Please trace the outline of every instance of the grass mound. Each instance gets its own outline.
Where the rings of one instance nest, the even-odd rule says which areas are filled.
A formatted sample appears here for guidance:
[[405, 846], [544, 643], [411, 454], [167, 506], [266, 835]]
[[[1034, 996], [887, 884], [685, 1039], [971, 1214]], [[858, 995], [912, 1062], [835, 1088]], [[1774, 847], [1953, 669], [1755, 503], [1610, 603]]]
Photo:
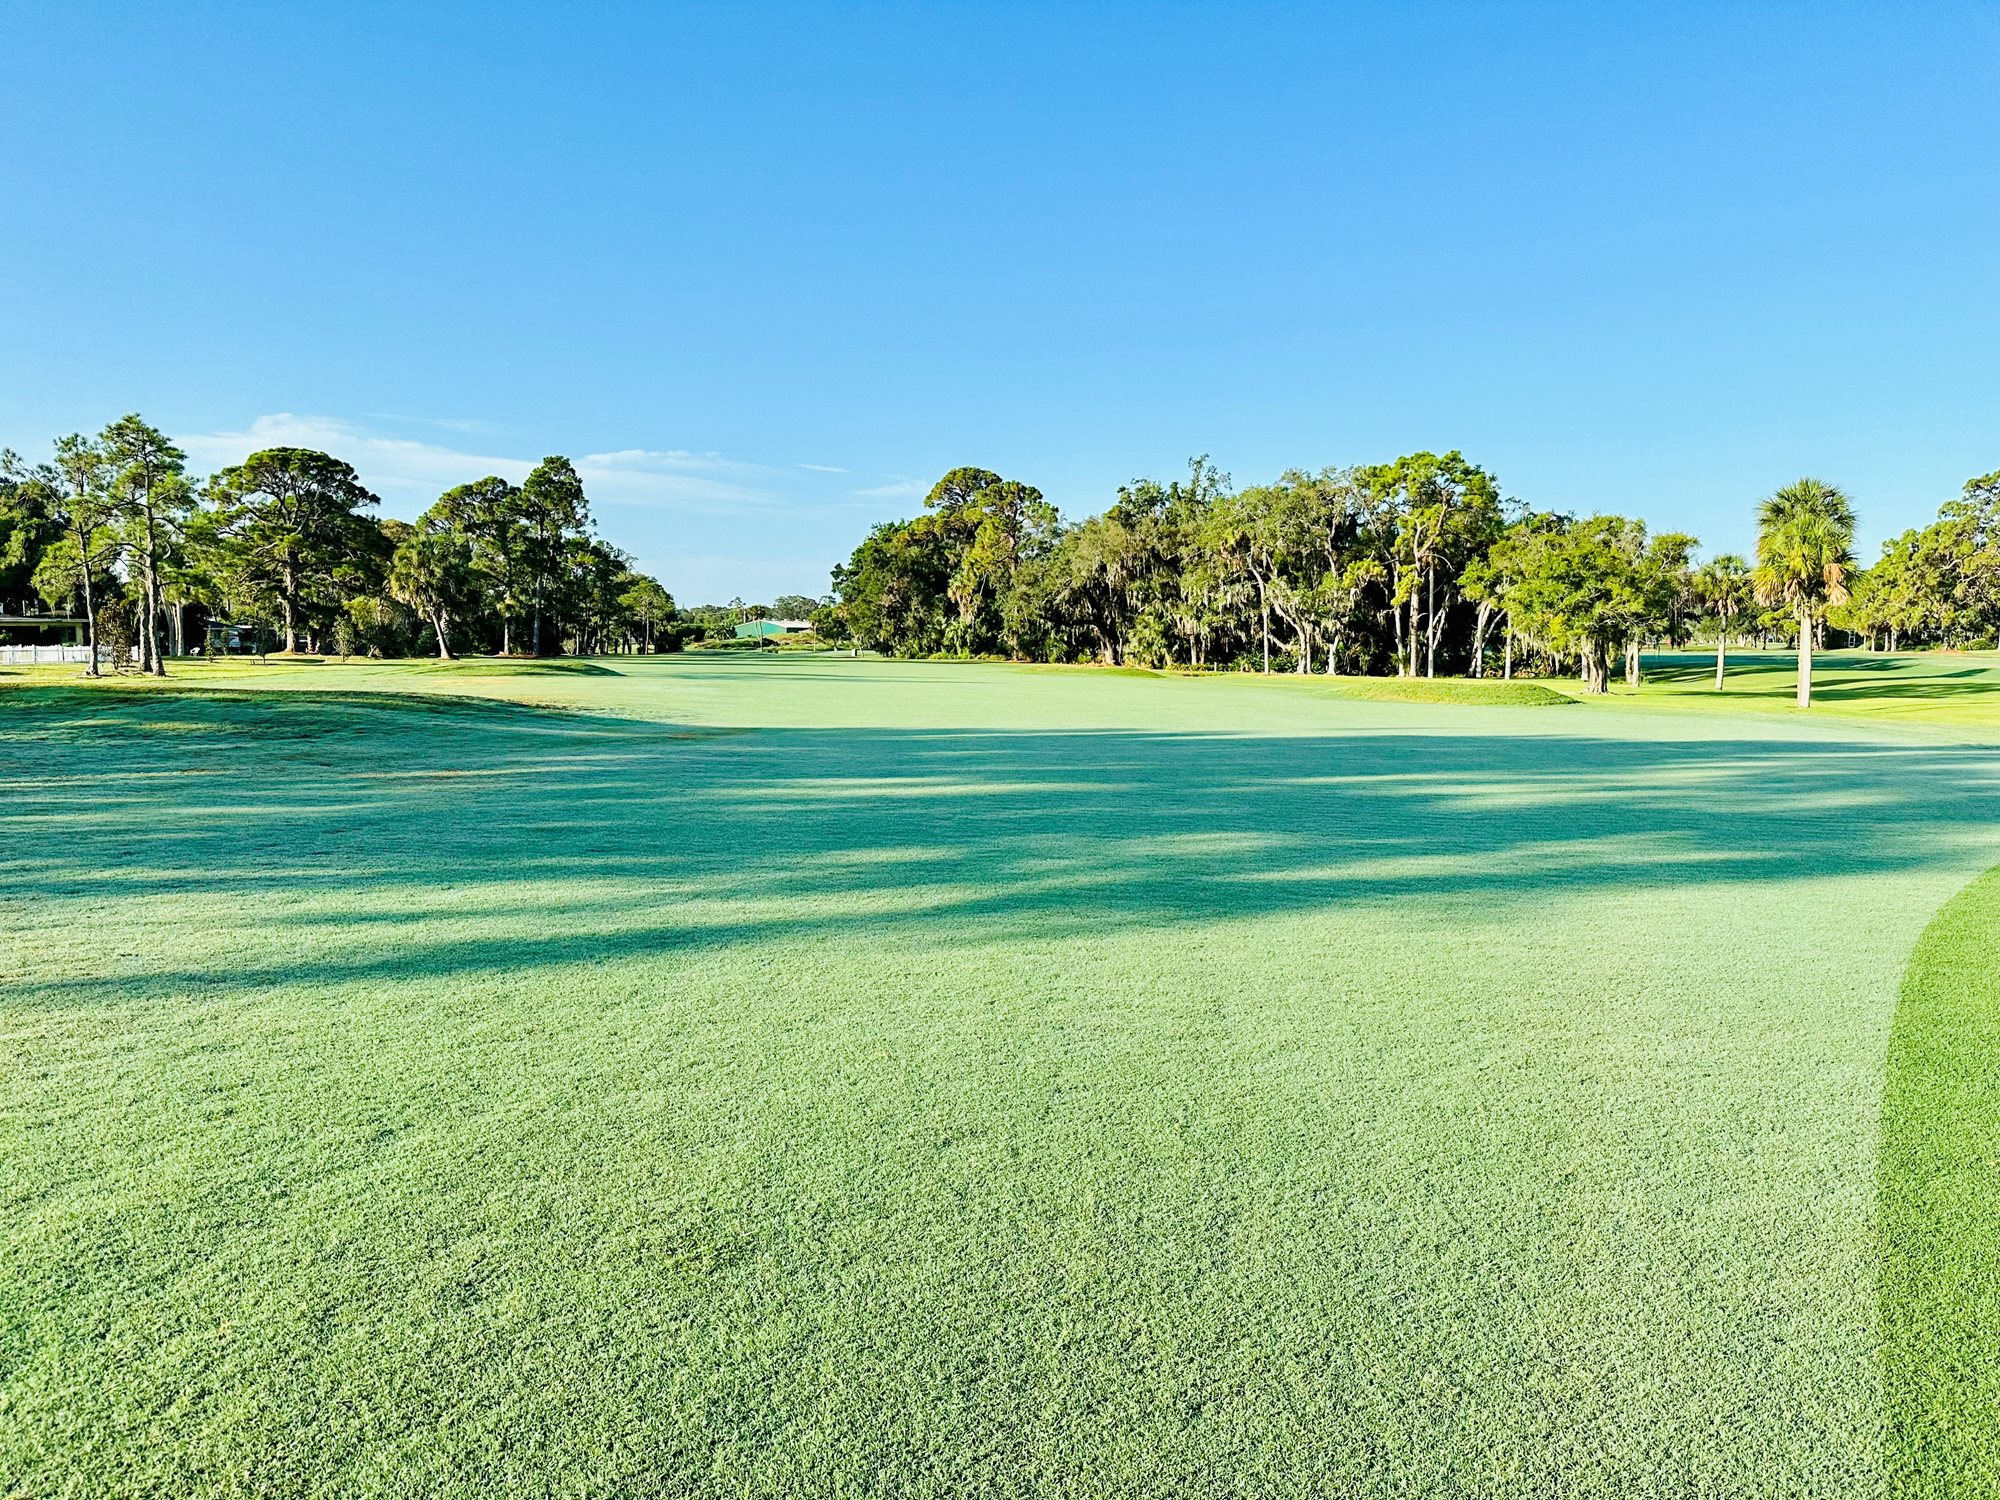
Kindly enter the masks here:
[[97, 685], [0, 685], [0, 728], [23, 735], [70, 740], [132, 735], [246, 740], [255, 743], [283, 740], [309, 740], [377, 732], [417, 714], [427, 721], [529, 726], [562, 710], [479, 697], [366, 691], [218, 688], [114, 682]]
[[1022, 670], [1036, 673], [1085, 674], [1095, 677], [1214, 680], [1264, 682], [1285, 690], [1369, 701], [1481, 705], [1550, 706], [1575, 703], [1577, 699], [1538, 682], [1448, 678], [1424, 679], [1358, 676], [1331, 677], [1278, 671], [1268, 676], [1241, 672], [1194, 672], [1129, 665], [1035, 663], [1023, 665]]
[[1937, 915], [1911, 958], [1892, 1034], [1883, 1104], [1879, 1186], [1884, 1387], [1888, 1405], [1886, 1465], [1893, 1495], [2000, 1494], [2000, 1276], [1994, 1257], [2000, 1242], [2000, 969], [2000, 868], [1974, 881]]
[[1320, 687], [1336, 696], [1373, 701], [1433, 703], [1468, 705], [1554, 706], [1575, 704], [1575, 698], [1537, 682], [1467, 679], [1381, 678], [1352, 677], [1323, 682]]
[[598, 662], [578, 659], [556, 659], [467, 657], [448, 662], [442, 661], [430, 662], [418, 670], [428, 673], [465, 674], [486, 677], [546, 676], [582, 676], [613, 677], [621, 675], [615, 669]]

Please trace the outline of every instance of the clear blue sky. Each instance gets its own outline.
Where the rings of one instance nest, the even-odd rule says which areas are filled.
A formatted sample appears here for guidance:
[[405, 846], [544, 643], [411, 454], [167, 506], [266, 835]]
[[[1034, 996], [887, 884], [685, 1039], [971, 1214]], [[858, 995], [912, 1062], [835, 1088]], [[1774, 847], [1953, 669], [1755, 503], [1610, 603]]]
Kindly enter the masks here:
[[264, 439], [320, 442], [347, 457], [406, 516], [447, 483], [561, 451], [587, 463], [601, 530], [652, 567], [684, 602], [818, 591], [869, 520], [905, 512], [945, 467], [973, 462], [1037, 484], [1072, 516], [1103, 508], [1120, 482], [1207, 452], [1238, 479], [1456, 446], [1538, 506], [1620, 510], [1740, 550], [1757, 497], [1803, 472], [1846, 484], [1862, 512], [1867, 550], [2000, 462], [2000, 7], [1981, 5], [1480, 6], [990, 5], [802, 7], [10, 5], [0, 16], [0, 443], [39, 454], [52, 436], [137, 408], [214, 466]]

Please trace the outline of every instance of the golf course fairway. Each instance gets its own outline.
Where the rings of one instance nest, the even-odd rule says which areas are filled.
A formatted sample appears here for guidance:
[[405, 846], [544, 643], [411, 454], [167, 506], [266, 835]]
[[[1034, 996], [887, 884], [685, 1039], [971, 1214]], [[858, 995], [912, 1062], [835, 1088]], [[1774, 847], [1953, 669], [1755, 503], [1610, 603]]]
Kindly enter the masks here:
[[1848, 715], [1663, 697], [1402, 702], [1319, 683], [719, 653], [542, 666], [341, 663], [189, 668], [166, 690], [84, 688], [71, 671], [0, 677], [0, 1193], [0, 1491], [30, 1495], [1864, 1496], [1961, 1494], [1993, 1465], [1997, 970], [2000, 759], [1978, 725]]

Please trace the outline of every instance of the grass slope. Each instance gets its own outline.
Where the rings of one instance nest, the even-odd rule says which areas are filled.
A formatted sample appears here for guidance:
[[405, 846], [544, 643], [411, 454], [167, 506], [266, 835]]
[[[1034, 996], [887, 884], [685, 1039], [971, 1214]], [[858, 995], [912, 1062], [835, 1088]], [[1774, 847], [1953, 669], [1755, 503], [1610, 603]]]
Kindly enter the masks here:
[[[12, 916], [0, 961], [0, 1478], [28, 1494], [377, 1494], [1848, 1495], [1880, 1491], [1890, 1471], [1875, 1167], [1883, 1059], [1904, 964], [1935, 910], [2000, 852], [2000, 777], [1988, 752], [1781, 716], [1365, 701], [1235, 679], [1181, 680], [826, 659], [713, 657], [493, 682], [390, 665], [208, 669], [206, 693], [0, 693], [0, 888]], [[505, 695], [570, 713], [373, 699], [410, 689]]]
[[1883, 1106], [1880, 1188], [1883, 1254], [1881, 1292], [1892, 1495], [1910, 1498], [2000, 1494], [2000, 1148], [2000, 869], [1977, 880], [1945, 907], [1923, 936], [1908, 970], [1892, 1037]]

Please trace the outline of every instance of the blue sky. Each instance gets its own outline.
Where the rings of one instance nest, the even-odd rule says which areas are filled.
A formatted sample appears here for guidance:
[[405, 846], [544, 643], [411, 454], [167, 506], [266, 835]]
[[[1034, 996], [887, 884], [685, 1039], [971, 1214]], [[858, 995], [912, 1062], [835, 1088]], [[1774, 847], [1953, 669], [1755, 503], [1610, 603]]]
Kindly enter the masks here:
[[265, 442], [304, 441], [342, 454], [404, 516], [449, 484], [560, 452], [582, 461], [602, 532], [638, 555], [685, 602], [817, 591], [871, 520], [909, 512], [938, 472], [972, 462], [1037, 484], [1072, 516], [1103, 508], [1120, 482], [1209, 453], [1237, 479], [1457, 446], [1535, 505], [1625, 512], [1741, 550], [1758, 496], [1804, 472], [1850, 488], [1868, 549], [2000, 463], [2000, 9], [1992, 5], [1471, 6], [991, 5], [9, 7], [0, 16], [0, 443], [39, 454], [52, 436], [137, 408], [213, 467]]

